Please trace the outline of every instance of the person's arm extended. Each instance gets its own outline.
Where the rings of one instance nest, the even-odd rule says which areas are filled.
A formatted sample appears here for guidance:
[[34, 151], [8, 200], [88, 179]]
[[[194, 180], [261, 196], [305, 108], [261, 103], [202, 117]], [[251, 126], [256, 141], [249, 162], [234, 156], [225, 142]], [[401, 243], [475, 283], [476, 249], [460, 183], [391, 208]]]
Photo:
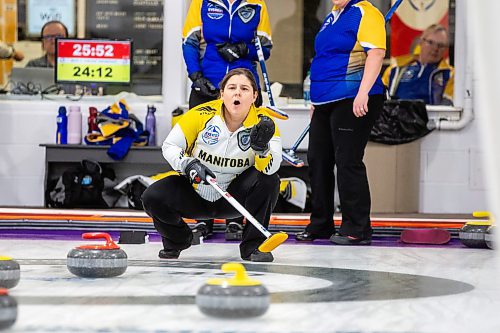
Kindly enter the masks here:
[[368, 94], [380, 73], [382, 66], [383, 60], [385, 56], [385, 51], [386, 50], [382, 49], [375, 48], [368, 51], [364, 69], [363, 77], [361, 81], [360, 87], [356, 96], [354, 100], [353, 107], [353, 112], [356, 117], [361, 117], [365, 115], [368, 111]]
[[10, 46], [5, 43], [1, 41], [0, 42], [0, 59], [6, 59], [10, 58], [13, 52], [13, 50]]

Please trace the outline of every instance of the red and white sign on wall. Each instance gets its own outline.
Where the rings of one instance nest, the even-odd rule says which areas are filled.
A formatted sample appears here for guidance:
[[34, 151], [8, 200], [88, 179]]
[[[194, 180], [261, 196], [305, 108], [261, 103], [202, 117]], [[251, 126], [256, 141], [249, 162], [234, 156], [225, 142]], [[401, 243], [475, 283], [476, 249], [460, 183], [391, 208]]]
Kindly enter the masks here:
[[[391, 57], [394, 57], [410, 53], [412, 44], [417, 37], [430, 25], [438, 23], [448, 28], [448, 18], [449, 0], [404, 0], [391, 19]], [[391, 3], [394, 4], [396, 0], [391, 0]]]

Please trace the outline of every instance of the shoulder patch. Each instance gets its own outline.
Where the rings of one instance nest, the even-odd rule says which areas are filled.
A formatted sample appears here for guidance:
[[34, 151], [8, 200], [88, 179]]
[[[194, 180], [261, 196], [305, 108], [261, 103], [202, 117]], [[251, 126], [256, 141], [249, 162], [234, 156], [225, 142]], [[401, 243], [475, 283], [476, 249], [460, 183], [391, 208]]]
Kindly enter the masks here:
[[238, 10], [238, 15], [243, 22], [246, 23], [250, 22], [251, 19], [255, 16], [256, 10], [253, 8], [249, 6], [246, 6]]
[[212, 3], [208, 3], [207, 10], [207, 15], [210, 19], [217, 20], [221, 19], [224, 15], [224, 9], [221, 7], [217, 5]]
[[237, 136], [238, 140], [238, 144], [239, 148], [243, 151], [247, 151], [250, 147], [250, 129], [247, 129], [240, 131]]

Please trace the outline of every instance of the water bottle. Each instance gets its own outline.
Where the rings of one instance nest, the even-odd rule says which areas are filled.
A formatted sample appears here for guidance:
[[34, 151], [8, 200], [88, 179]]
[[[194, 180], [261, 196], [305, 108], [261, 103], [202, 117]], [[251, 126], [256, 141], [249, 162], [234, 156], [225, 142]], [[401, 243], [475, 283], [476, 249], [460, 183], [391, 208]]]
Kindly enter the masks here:
[[99, 132], [99, 129], [97, 125], [97, 109], [94, 107], [89, 107], [88, 127], [88, 133], [90, 134]]
[[304, 104], [307, 106], [309, 106], [311, 101], [310, 94], [310, 87], [311, 83], [310, 76], [310, 72], [309, 70], [305, 79], [304, 78], [303, 87], [303, 94]]
[[64, 106], [60, 106], [58, 112], [57, 118], [56, 119], [57, 123], [56, 142], [58, 144], [67, 144], [67, 138], [68, 134], [67, 130], [68, 124], [68, 120], [66, 112], [66, 108]]
[[68, 125], [68, 144], [81, 144], [82, 136], [82, 117], [81, 112], [79, 106], [69, 106]]
[[149, 132], [148, 143], [149, 146], [156, 146], [156, 121], [155, 116], [156, 108], [152, 105], [148, 105], [147, 108], [147, 112], [145, 124], [146, 130], [147, 131]]

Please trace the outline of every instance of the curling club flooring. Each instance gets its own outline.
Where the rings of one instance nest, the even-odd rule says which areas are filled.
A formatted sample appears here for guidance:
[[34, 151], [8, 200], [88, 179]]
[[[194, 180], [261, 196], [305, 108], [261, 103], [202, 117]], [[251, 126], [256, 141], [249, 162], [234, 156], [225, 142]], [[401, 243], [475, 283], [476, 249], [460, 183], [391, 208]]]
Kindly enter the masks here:
[[[80, 240], [80, 231], [57, 230], [53, 228], [36, 228], [32, 222], [32, 228], [0, 229], [0, 255], [11, 256], [21, 264], [21, 282], [9, 292], [19, 303], [19, 316], [11, 332], [136, 332], [209, 333], [214, 332], [237, 333], [258, 332], [410, 332], [414, 333], [435, 332], [500, 332], [500, 295], [499, 272], [494, 250], [464, 248], [456, 238], [444, 246], [412, 246], [399, 243], [397, 237], [377, 236], [371, 246], [335, 246], [323, 241], [306, 244], [289, 241], [274, 250], [275, 262], [268, 264], [243, 262], [250, 274], [261, 281], [272, 293], [270, 310], [261, 317], [252, 319], [224, 320], [208, 317], [200, 313], [193, 301], [196, 291], [209, 278], [221, 275], [220, 264], [231, 261], [240, 261], [237, 242], [225, 242], [220, 233], [212, 240], [183, 251], [178, 261], [159, 260], [156, 255], [161, 247], [158, 237], [152, 234], [149, 243], [137, 245], [125, 244], [121, 246], [129, 256], [129, 267], [123, 276], [109, 279], [85, 279], [76, 277], [67, 271], [65, 264], [66, 253], [75, 246], [100, 242]], [[111, 232], [116, 241], [118, 232]]]

